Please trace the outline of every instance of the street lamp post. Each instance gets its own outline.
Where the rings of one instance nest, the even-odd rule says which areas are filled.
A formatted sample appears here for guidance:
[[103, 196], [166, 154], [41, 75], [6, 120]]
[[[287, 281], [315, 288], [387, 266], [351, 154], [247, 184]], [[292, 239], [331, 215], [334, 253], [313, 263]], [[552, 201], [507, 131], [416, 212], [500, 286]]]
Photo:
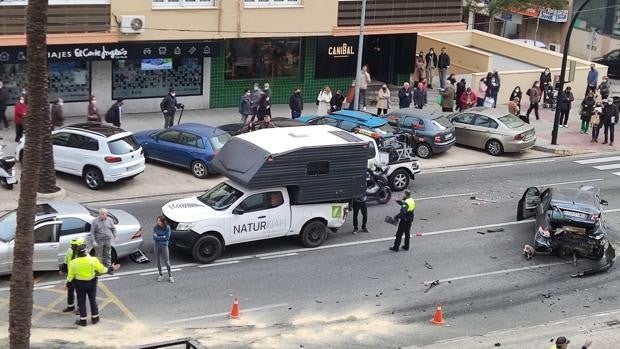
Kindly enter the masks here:
[[[571, 35], [576, 21], [583, 10], [585, 6], [589, 4], [591, 0], [586, 0], [578, 9], [574, 14], [571, 21], [565, 40], [563, 51], [562, 65], [561, 68], [559, 86], [559, 102], [564, 98], [564, 86], [565, 82], [568, 53]], [[556, 108], [553, 128], [551, 137], [552, 137], [551, 145], [557, 145], [558, 130], [560, 121], [560, 107]]]
[[366, 0], [362, 0], [361, 16], [360, 21], [360, 29], [358, 46], [357, 55], [356, 76], [355, 95], [353, 103], [355, 103], [354, 110], [359, 110], [360, 100], [359, 101], [360, 93], [360, 86], [361, 76], [362, 60], [364, 40], [364, 31], [366, 12]]

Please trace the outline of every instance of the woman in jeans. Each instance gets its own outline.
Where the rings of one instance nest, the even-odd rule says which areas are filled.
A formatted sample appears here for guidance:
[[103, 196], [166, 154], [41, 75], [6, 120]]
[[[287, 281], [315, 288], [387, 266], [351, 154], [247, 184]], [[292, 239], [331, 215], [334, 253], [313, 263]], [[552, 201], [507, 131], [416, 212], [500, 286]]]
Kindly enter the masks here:
[[174, 283], [174, 279], [171, 274], [171, 268], [169, 260], [169, 249], [168, 247], [171, 234], [171, 230], [169, 225], [168, 225], [164, 216], [157, 216], [156, 224], [153, 229], [154, 246], [155, 252], [155, 257], [157, 260], [157, 265], [159, 273], [157, 280], [159, 282], [163, 281], [163, 277], [161, 265], [162, 258], [166, 266], [170, 283]]

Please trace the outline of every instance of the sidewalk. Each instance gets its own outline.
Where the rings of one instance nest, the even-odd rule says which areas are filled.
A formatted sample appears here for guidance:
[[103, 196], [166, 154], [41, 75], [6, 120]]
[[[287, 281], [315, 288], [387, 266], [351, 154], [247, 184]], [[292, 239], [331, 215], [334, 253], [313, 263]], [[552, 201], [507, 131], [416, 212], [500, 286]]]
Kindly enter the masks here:
[[535, 326], [518, 328], [488, 333], [483, 335], [459, 338], [439, 342], [425, 346], [409, 346], [402, 349], [443, 349], [466, 348], [490, 348], [499, 347], [507, 349], [531, 349], [550, 348], [558, 336], [566, 336], [570, 341], [569, 348], [580, 348], [584, 343], [586, 339], [591, 339], [593, 343], [590, 349], [605, 348], [617, 348], [620, 341], [620, 309], [609, 311], [609, 312], [563, 319], [559, 321]]

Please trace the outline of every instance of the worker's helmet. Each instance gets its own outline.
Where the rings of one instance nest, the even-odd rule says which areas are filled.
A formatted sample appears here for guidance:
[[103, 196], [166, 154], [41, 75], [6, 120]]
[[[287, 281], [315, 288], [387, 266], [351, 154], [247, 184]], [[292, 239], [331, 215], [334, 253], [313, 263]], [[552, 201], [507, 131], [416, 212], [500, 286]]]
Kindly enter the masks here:
[[82, 243], [76, 247], [76, 251], [78, 254], [79, 255], [86, 255], [87, 253], [87, 248], [86, 244]]
[[85, 242], [83, 238], [73, 238], [70, 243], [71, 247], [76, 247], [84, 244]]
[[406, 189], [403, 191], [403, 195], [407, 197], [410, 197], [411, 195], [411, 194], [410, 190]]

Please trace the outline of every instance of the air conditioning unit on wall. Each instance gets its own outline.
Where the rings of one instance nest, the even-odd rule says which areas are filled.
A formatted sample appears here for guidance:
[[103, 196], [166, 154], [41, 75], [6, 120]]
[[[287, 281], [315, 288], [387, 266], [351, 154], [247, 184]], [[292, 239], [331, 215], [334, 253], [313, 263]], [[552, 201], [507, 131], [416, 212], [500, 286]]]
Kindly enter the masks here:
[[120, 15], [120, 32], [126, 34], [137, 34], [144, 33], [145, 29], [145, 16], [141, 15]]
[[556, 52], [560, 52], [561, 47], [560, 44], [554, 43], [549, 43], [548, 46], [549, 50]]

